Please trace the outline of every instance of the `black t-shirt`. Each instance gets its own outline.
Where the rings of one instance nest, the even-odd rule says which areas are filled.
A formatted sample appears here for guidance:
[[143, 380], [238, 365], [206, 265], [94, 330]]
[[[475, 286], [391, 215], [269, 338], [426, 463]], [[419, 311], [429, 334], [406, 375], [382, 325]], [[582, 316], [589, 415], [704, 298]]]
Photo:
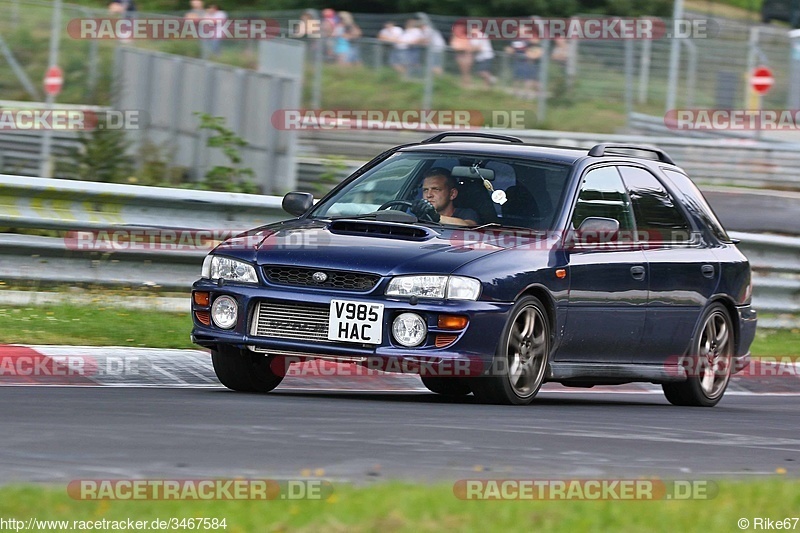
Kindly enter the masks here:
[[462, 219], [463, 220], [471, 220], [480, 223], [479, 216], [477, 212], [473, 209], [464, 207], [458, 207], [454, 209], [453, 217]]

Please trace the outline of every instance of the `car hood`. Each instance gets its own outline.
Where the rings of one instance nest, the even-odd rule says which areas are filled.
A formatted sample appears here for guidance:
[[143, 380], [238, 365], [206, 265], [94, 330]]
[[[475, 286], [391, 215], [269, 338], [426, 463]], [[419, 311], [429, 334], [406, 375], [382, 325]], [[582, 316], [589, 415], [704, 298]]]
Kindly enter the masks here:
[[[415, 224], [384, 222], [369, 220], [320, 220], [298, 219], [255, 229], [222, 243], [213, 252], [235, 257], [262, 265], [302, 266], [370, 272], [385, 276], [412, 273], [451, 273], [466, 264], [491, 254], [502, 252], [519, 244], [519, 239], [497, 238], [497, 234], [480, 230], [435, 228]], [[528, 242], [542, 236], [527, 236]]]

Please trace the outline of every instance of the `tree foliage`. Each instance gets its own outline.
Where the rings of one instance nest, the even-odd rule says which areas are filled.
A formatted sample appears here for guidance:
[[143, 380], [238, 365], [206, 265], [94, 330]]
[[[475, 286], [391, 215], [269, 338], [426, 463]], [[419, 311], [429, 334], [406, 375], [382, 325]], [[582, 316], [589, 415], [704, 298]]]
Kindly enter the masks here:
[[[421, 11], [431, 14], [497, 17], [526, 16], [541, 16], [564, 17], [579, 14], [593, 14], [625, 16], [670, 16], [673, 4], [672, 0], [266, 0], [225, 0], [219, 3], [222, 8], [231, 12], [242, 10], [251, 11], [298, 10], [306, 8], [346, 10], [355, 13], [410, 13]], [[141, 11], [156, 12], [175, 12], [186, 11], [190, 8], [188, 0], [137, 0], [137, 5]]]

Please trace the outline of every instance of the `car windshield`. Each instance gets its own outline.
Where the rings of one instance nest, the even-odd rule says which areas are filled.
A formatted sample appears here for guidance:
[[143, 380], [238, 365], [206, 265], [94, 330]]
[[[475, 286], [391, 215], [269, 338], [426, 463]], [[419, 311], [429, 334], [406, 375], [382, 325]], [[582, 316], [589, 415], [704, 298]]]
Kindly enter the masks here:
[[459, 221], [471, 226], [477, 225], [496, 224], [550, 231], [563, 202], [570, 167], [562, 164], [508, 158], [442, 153], [426, 153], [400, 152], [394, 154], [319, 203], [310, 214], [311, 218], [342, 218], [362, 216], [381, 210], [395, 210], [415, 214], [423, 224], [437, 217], [420, 216], [419, 200], [428, 200], [436, 211], [456, 218], [441, 217], [441, 223], [447, 225]]

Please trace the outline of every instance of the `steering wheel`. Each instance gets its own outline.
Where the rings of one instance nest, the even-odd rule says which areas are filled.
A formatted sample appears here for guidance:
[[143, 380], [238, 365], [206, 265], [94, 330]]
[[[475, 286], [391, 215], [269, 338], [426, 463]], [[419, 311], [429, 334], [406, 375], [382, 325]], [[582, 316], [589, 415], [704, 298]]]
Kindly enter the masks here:
[[404, 200], [391, 200], [382, 204], [378, 209], [378, 211], [383, 210], [396, 205], [402, 205], [409, 208], [413, 205], [412, 202]]

